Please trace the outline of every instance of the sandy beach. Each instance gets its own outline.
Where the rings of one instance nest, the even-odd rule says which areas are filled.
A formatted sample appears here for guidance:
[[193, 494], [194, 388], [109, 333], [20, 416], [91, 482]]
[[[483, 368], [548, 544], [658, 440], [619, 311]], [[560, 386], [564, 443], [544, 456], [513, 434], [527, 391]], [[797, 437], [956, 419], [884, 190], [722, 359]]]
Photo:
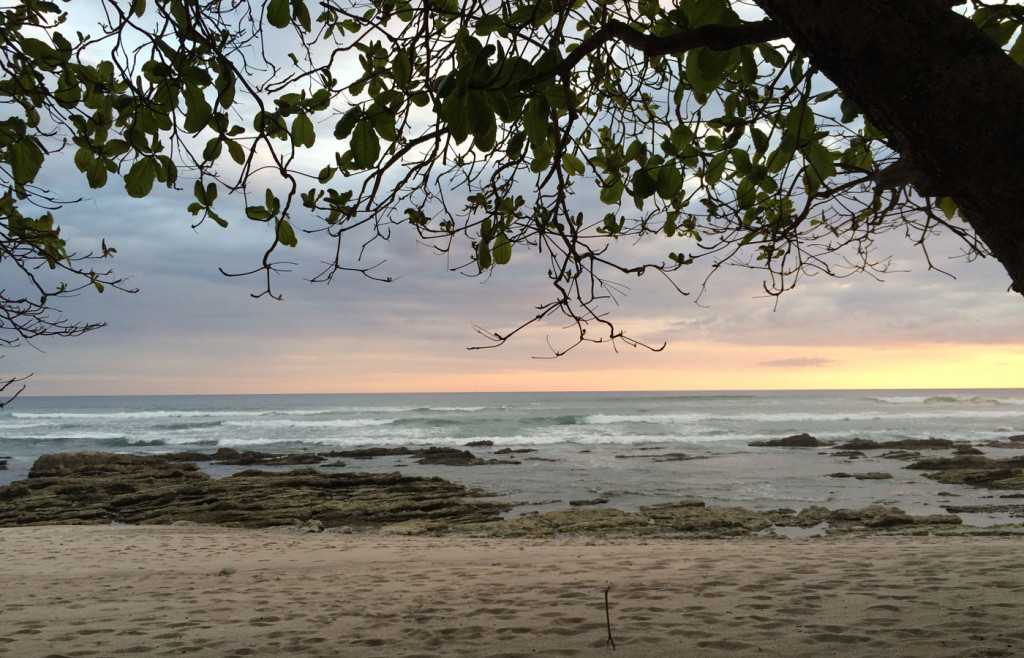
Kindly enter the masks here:
[[[515, 539], [401, 537], [195, 527], [47, 526], [0, 529], [0, 656], [194, 655], [425, 656], [1012, 656], [1024, 653], [1024, 572], [1018, 566], [1024, 550], [1019, 538], [988, 537], [680, 540]], [[615, 649], [608, 642], [608, 618]]]

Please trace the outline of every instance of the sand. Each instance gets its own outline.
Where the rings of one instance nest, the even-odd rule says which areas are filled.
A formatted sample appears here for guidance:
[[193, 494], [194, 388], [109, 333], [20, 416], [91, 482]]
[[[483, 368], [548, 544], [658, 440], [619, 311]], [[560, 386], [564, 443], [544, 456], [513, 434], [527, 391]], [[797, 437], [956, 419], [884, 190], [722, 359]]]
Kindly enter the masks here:
[[[1018, 538], [995, 537], [676, 540], [515, 539], [391, 537], [185, 527], [53, 526], [0, 529], [0, 656], [110, 656], [126, 654], [216, 656], [839, 656], [1024, 656], [1024, 543]], [[609, 645], [604, 593], [608, 587], [609, 615], [615, 650]]]

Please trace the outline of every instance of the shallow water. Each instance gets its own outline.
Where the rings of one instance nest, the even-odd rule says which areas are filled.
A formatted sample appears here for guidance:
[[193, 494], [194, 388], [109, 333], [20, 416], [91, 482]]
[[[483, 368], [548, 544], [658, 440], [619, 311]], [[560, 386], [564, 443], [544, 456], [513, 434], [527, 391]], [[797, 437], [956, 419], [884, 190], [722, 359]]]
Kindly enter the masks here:
[[[1000, 390], [928, 391], [575, 393], [411, 395], [215, 396], [20, 398], [0, 413], [0, 459], [8, 458], [9, 470], [0, 472], [0, 485], [25, 477], [34, 459], [44, 453], [89, 450], [151, 454], [184, 450], [212, 452], [221, 446], [278, 453], [342, 450], [362, 446], [463, 446], [470, 441], [491, 440], [494, 446], [470, 448], [478, 457], [518, 461], [522, 463], [460, 467], [420, 466], [407, 456], [349, 461], [345, 470], [399, 471], [411, 475], [437, 475], [521, 504], [509, 514], [565, 508], [570, 500], [608, 497], [610, 506], [630, 510], [646, 504], [696, 497], [710, 504], [739, 505], [754, 509], [801, 508], [814, 504], [833, 508], [892, 503], [914, 514], [943, 512], [942, 506], [1009, 503], [984, 490], [935, 483], [898, 461], [871, 454], [853, 461], [820, 449], [752, 448], [747, 442], [806, 432], [826, 441], [843, 441], [857, 437], [879, 441], [935, 437], [978, 443], [1024, 432], [1024, 389]], [[862, 480], [828, 477], [832, 472], [889, 472], [892, 480]], [[977, 526], [1014, 520], [1004, 514], [963, 515]], [[696, 459], [657, 462], [656, 455], [683, 453]], [[991, 457], [1008, 457], [1024, 451], [984, 448]], [[204, 465], [215, 477], [229, 474], [238, 468]], [[502, 448], [537, 450], [509, 456], [491, 454]]]

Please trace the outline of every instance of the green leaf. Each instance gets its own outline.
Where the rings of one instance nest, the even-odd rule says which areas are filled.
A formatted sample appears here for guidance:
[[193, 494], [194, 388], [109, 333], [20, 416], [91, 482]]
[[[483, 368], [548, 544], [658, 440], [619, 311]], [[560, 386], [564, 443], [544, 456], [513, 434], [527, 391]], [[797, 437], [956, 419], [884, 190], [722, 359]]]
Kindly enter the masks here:
[[237, 164], [242, 165], [245, 161], [245, 153], [243, 148], [240, 144], [233, 140], [226, 140], [225, 142], [230, 156]]
[[290, 9], [288, 0], [270, 0], [267, 9], [267, 20], [273, 26], [279, 28], [284, 28], [290, 23]]
[[635, 200], [640, 200], [645, 199], [655, 194], [657, 190], [657, 186], [655, 181], [646, 169], [641, 169], [634, 174], [632, 179], [633, 195]]
[[1010, 57], [1020, 66], [1024, 66], [1024, 30], [1022, 30], [1020, 35], [1018, 36], [1009, 52]]
[[94, 189], [102, 188], [107, 183], [107, 169], [103, 160], [94, 160], [89, 166], [86, 171], [86, 175], [89, 186]]
[[315, 141], [315, 133], [312, 121], [306, 113], [299, 113], [293, 121], [291, 134], [292, 142], [295, 146], [299, 146], [312, 147]]
[[715, 185], [720, 181], [724, 173], [729, 153], [723, 152], [714, 156], [709, 164], [704, 176], [704, 180], [707, 185]]
[[479, 269], [481, 272], [489, 268], [492, 263], [492, 257], [490, 249], [487, 242], [483, 240], [477, 245], [477, 261]]
[[11, 164], [12, 175], [16, 184], [23, 185], [34, 180], [44, 161], [44, 155], [35, 138], [27, 137], [11, 144], [7, 151], [6, 160]]
[[351, 141], [351, 149], [355, 166], [360, 169], [368, 169], [375, 165], [380, 153], [380, 146], [378, 137], [370, 123], [366, 121], [361, 121], [356, 124]]
[[125, 188], [130, 197], [137, 198], [141, 198], [147, 196], [152, 189], [155, 180], [157, 176], [157, 163], [155, 159], [151, 157], [145, 157], [136, 161], [132, 166], [129, 172], [124, 176]]
[[546, 96], [536, 96], [528, 102], [523, 119], [524, 127], [529, 138], [531, 145], [536, 146], [542, 142], [546, 142], [548, 138], [549, 116], [549, 105]]
[[362, 116], [363, 112], [359, 106], [353, 106], [343, 115], [336, 125], [334, 132], [335, 138], [339, 140], [347, 138], [351, 133], [356, 124]]
[[576, 155], [569, 153], [564, 153], [562, 156], [562, 164], [564, 169], [570, 176], [575, 175], [581, 175], [585, 173], [586, 169], [585, 164]]
[[943, 213], [947, 219], [952, 219], [958, 211], [958, 207], [955, 201], [949, 197], [940, 197], [936, 199], [936, 205]]
[[504, 233], [500, 233], [497, 237], [491, 250], [494, 262], [499, 265], [505, 265], [510, 261], [512, 250], [512, 244]]
[[263, 206], [248, 206], [246, 209], [246, 216], [250, 219], [258, 221], [266, 221], [273, 217], [273, 213], [267, 210], [267, 208]]
[[797, 140], [797, 145], [802, 144], [811, 138], [815, 132], [815, 117], [813, 111], [803, 103], [794, 107], [787, 116], [785, 124], [786, 130], [795, 136]]
[[785, 66], [785, 57], [769, 44], [759, 44], [757, 47], [759, 52], [765, 61], [776, 68], [781, 68]]
[[299, 22], [302, 28], [307, 32], [311, 32], [311, 17], [308, 8], [303, 0], [292, 0], [292, 8], [294, 16]]
[[392, 72], [396, 84], [399, 88], [404, 89], [408, 86], [411, 78], [412, 68], [408, 55], [404, 50], [400, 50], [395, 56], [392, 65]]
[[673, 163], [659, 168], [657, 179], [657, 192], [660, 197], [667, 200], [675, 198], [680, 194], [683, 184], [683, 176], [681, 171]]
[[602, 188], [599, 196], [602, 203], [608, 205], [612, 205], [619, 202], [624, 191], [624, 185], [621, 179], [616, 178], [613, 183]]
[[491, 13], [483, 16], [476, 22], [475, 31], [480, 36], [485, 36], [493, 32], [501, 30], [505, 27], [505, 23], [500, 14], [496, 13]]
[[278, 241], [283, 245], [291, 247], [297, 247], [297, 239], [293, 228], [289, 222], [285, 219], [280, 219], [277, 224], [276, 233]]
[[212, 108], [206, 100], [202, 89], [196, 85], [186, 84], [183, 93], [186, 104], [186, 115], [184, 123], [184, 129], [190, 133], [197, 133], [207, 126], [212, 115]]

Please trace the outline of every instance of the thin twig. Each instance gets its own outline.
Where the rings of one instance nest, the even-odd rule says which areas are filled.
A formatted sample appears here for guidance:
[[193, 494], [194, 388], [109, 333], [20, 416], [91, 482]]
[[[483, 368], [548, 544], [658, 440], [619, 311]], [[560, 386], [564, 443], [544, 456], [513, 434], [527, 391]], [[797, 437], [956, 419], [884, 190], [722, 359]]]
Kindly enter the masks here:
[[607, 635], [606, 646], [610, 645], [613, 651], [617, 648], [614, 641], [611, 630], [609, 602], [609, 592], [612, 586], [609, 584], [604, 591], [605, 604], [606, 620], [608, 636]]

